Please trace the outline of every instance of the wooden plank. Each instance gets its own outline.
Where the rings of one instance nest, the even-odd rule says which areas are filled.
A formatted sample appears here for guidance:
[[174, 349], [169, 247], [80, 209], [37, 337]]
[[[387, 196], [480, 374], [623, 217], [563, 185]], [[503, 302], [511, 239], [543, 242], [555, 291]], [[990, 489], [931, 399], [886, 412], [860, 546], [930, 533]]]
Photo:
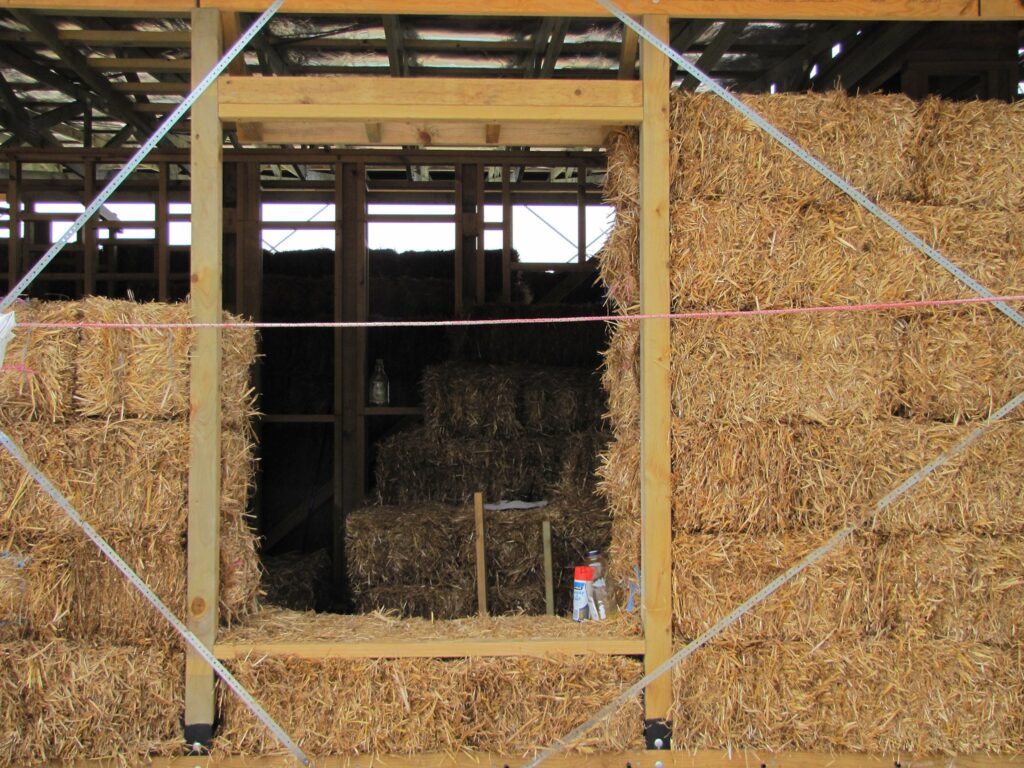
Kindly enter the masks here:
[[[617, 4], [630, 15], [661, 14], [677, 18], [816, 20], [820, 19], [885, 20], [958, 20], [978, 18], [978, 0], [622, 0]], [[296, 13], [458, 15], [606, 17], [610, 14], [592, 0], [567, 0], [554, 4], [547, 0], [494, 0], [485, 4], [474, 0], [289, 0], [288, 11]], [[257, 12], [266, 9], [258, 0], [199, 0], [200, 6]], [[22, 2], [36, 2], [63, 7], [62, 0], [16, 0]], [[69, 0], [73, 4], [100, 0]], [[127, 5], [135, 5], [139, 0], [124, 0]]]
[[169, 233], [169, 179], [170, 171], [169, 164], [161, 161], [158, 165], [158, 184], [156, 208], [157, 268], [158, 296], [159, 301], [166, 302], [169, 296], [170, 256]]
[[221, 90], [221, 117], [226, 120], [261, 121], [279, 119], [375, 122], [413, 122], [422, 121], [498, 123], [547, 122], [593, 123], [601, 125], [637, 124], [641, 116], [642, 101], [640, 83], [623, 81], [482, 79], [476, 78], [420, 78], [414, 79], [356, 76], [325, 77], [225, 78]]
[[474, 497], [475, 544], [476, 584], [478, 603], [478, 612], [480, 616], [488, 616], [487, 598], [485, 530], [483, 508], [483, 496], [482, 492], [475, 492]]
[[612, 655], [640, 655], [643, 651], [643, 641], [638, 638], [529, 638], [503, 639], [488, 638], [482, 639], [408, 640], [341, 642], [293, 642], [219, 643], [214, 647], [218, 659], [230, 660], [252, 656], [290, 656], [309, 659], [340, 658], [348, 659], [367, 658], [444, 658], [521, 656], [542, 657], [591, 654]]
[[553, 568], [551, 526], [550, 521], [545, 519], [542, 523], [543, 559], [543, 565], [545, 581], [545, 596], [546, 614], [550, 616], [554, 616], [554, 589]]
[[502, 220], [501, 224], [502, 230], [502, 301], [507, 303], [511, 301], [511, 272], [512, 230], [513, 210], [511, 192], [511, 180], [512, 166], [506, 163], [502, 168], [501, 196], [502, 210]]
[[84, 60], [94, 71], [110, 73], [115, 72], [157, 72], [185, 73], [190, 71], [190, 59], [127, 58], [121, 57], [89, 57]]
[[[364, 124], [357, 122], [294, 121], [286, 119], [239, 123], [239, 138], [246, 144], [281, 144], [346, 145], [364, 146], [369, 144]], [[399, 122], [381, 122], [379, 146], [451, 147], [485, 146], [488, 121], [469, 123]], [[534, 123], [509, 123], [501, 125], [500, 140], [504, 146], [555, 147], [601, 147], [609, 133], [605, 127], [588, 123]]]
[[20, 230], [22, 213], [21, 208], [20, 190], [22, 170], [20, 161], [13, 160], [8, 163], [8, 173], [7, 200], [9, 204], [8, 233], [8, 247], [7, 292], [14, 288], [21, 276], [21, 239]]
[[[96, 277], [99, 257], [97, 243], [97, 235], [96, 216], [93, 216], [86, 224], [81, 233], [81, 238], [83, 246], [83, 294], [87, 296], [96, 294]], [[87, 160], [84, 164], [83, 193], [83, 204], [88, 205], [96, 196], [96, 185], [95, 162]]]
[[[642, 529], [641, 549], [642, 613], [646, 645], [645, 670], [649, 673], [672, 654], [672, 609], [670, 416], [671, 412], [670, 365], [670, 322], [666, 320], [644, 320], [640, 329], [641, 424], [641, 507]], [[640, 312], [648, 315], [670, 312], [669, 239], [669, 60], [649, 44], [643, 43], [641, 55], [644, 99], [644, 120], [641, 129], [640, 168]], [[648, 720], [667, 719], [672, 703], [671, 675], [664, 675], [645, 689], [645, 715]], [[644, 17], [644, 26], [661, 39], [668, 40], [669, 20], [664, 16]]]
[[1019, 20], [1024, 19], [1024, 3], [1019, 0], [980, 0], [980, 7], [979, 16], [985, 20]]
[[[344, 396], [345, 376], [345, 332], [337, 327], [332, 334], [333, 356], [332, 507], [332, 582], [336, 590], [344, 587], [346, 577], [344, 528], [346, 511], [344, 501], [346, 480], [345, 453], [346, 400]], [[333, 263], [333, 320], [341, 323], [345, 317], [345, 250], [347, 238], [345, 228], [348, 217], [343, 213], [347, 204], [345, 166], [338, 161], [334, 164], [335, 244]]]
[[[222, 32], [222, 50], [227, 51], [241, 36], [243, 31], [239, 12], [222, 12], [221, 16]], [[246, 68], [244, 58], [244, 51], [234, 58], [227, 68], [226, 73], [230, 75], [241, 76], [246, 75]]]
[[[943, 756], [885, 755], [808, 752], [778, 752], [735, 749], [731, 750], [664, 751], [637, 751], [613, 753], [559, 754], [545, 760], [544, 765], [551, 768], [655, 768], [659, 762], [665, 768], [819, 768], [979, 768], [1024, 768], [1024, 757], [984, 755]], [[490, 768], [505, 768], [522, 764], [523, 758], [477, 752], [403, 755], [367, 755], [356, 757], [324, 757], [314, 760], [318, 768]], [[219, 757], [189, 757], [153, 758], [144, 764], [152, 768], [294, 768], [295, 760], [286, 756], [223, 756]], [[115, 760], [51, 762], [48, 768], [119, 768], [123, 764]]]
[[[218, 621], [220, 472], [220, 431], [221, 423], [220, 390], [221, 349], [219, 328], [197, 329], [191, 364], [187, 619], [188, 626], [208, 648], [215, 644]], [[191, 276], [191, 313], [195, 323], [219, 323], [222, 310], [222, 130], [217, 114], [217, 86], [216, 82], [192, 108], [191, 139], [191, 189], [192, 221]], [[201, 739], [215, 718], [214, 679], [212, 670], [196, 653], [186, 653], [185, 732]], [[198, 9], [192, 15], [192, 80], [195, 85], [214, 67], [220, 53], [220, 16], [216, 10]]]

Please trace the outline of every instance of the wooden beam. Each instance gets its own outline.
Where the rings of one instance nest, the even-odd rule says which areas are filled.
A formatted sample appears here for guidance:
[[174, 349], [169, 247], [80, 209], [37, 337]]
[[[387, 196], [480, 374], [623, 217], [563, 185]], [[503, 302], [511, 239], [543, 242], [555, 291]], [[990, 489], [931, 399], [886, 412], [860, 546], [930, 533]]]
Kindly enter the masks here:
[[623, 31], [623, 36], [619, 58], [618, 74], [617, 77], [621, 80], [633, 80], [636, 76], [639, 51], [639, 35], [631, 28], [625, 27]]
[[547, 48], [539, 72], [539, 77], [551, 77], [553, 74], [563, 47], [570, 22], [569, 18], [560, 18], [555, 22]]
[[[218, 615], [221, 441], [221, 405], [220, 400], [221, 334], [218, 328], [197, 328], [191, 363], [190, 392], [190, 427], [187, 618], [188, 627], [211, 649], [216, 641]], [[219, 323], [222, 316], [222, 234], [223, 226], [222, 129], [217, 113], [217, 86], [215, 82], [191, 109], [191, 314], [196, 323]], [[185, 696], [185, 731], [187, 740], [204, 742], [211, 738], [215, 714], [214, 677], [212, 669], [194, 652], [186, 653]], [[219, 57], [221, 40], [220, 13], [211, 9], [196, 9], [192, 14], [192, 83], [197, 85], [215, 65]]]
[[499, 125], [501, 146], [554, 147], [602, 147], [609, 131], [603, 126], [586, 123], [546, 123], [542, 122], [497, 124], [489, 122], [460, 123], [408, 122], [381, 122], [379, 142], [368, 142], [366, 125], [357, 122], [297, 121], [286, 119], [257, 122], [239, 122], [239, 137], [244, 143], [276, 145], [285, 144], [320, 145], [447, 147], [463, 147], [487, 144], [488, 126]]
[[858, 37], [856, 45], [842, 52], [838, 58], [812, 82], [816, 90], [828, 90], [841, 87], [850, 91], [855, 91], [858, 84], [888, 57], [904, 46], [925, 29], [925, 25], [921, 23], [881, 25], [874, 32]]
[[83, 59], [89, 67], [98, 72], [112, 73], [123, 72], [157, 72], [186, 73], [190, 71], [190, 59], [185, 58], [177, 59], [148, 58], [134, 57], [89, 57]]
[[[698, 68], [707, 73], [714, 69], [728, 49], [743, 32], [748, 24], [743, 21], [728, 21], [723, 24], [714, 37], [704, 49], [695, 64]], [[685, 72], [681, 88], [685, 90], [693, 90], [699, 82], [691, 75]]]
[[[227, 51], [240, 38], [243, 33], [241, 18], [239, 13], [227, 11], [221, 13], [222, 37], [222, 50]], [[243, 51], [227, 66], [226, 74], [240, 76], [246, 75], [246, 69]]]
[[421, 121], [494, 123], [533, 122], [562, 122], [610, 125], [640, 123], [642, 104], [639, 83], [616, 81], [535, 80], [432, 78], [357, 77], [328, 77], [224, 78], [221, 88], [221, 119], [257, 122], [272, 120], [366, 122], [416, 122]]
[[1019, 20], [1024, 19], [1024, 4], [1019, 0], [980, 0], [980, 7], [979, 16], [985, 20]]
[[190, 90], [189, 84], [185, 82], [117, 82], [111, 84], [114, 89], [120, 93], [154, 95], [186, 95]]
[[[814, 20], [822, 19], [933, 20], [963, 20], [979, 18], [979, 0], [622, 0], [617, 5], [630, 15], [661, 14], [676, 18]], [[449, 15], [606, 17], [611, 15], [592, 0], [567, 0], [554, 4], [547, 0], [494, 0], [485, 4], [475, 0], [289, 0], [288, 12], [300, 13]], [[201, 6], [236, 10], [261, 11], [266, 8], [257, 0], [198, 0]], [[70, 7], [80, 3], [104, 7], [102, 3], [121, 5], [113, 0], [0, 0], [1, 2], [37, 3], [44, 7]], [[123, 6], [138, 8], [137, 0], [123, 0]]]
[[547, 657], [593, 654], [608, 655], [641, 655], [644, 647], [643, 640], [638, 638], [594, 638], [443, 639], [437, 640], [383, 640], [348, 642], [309, 641], [305, 642], [226, 642], [215, 645], [215, 653], [220, 660], [232, 660], [252, 656], [286, 656], [309, 659], [427, 658], [506, 657], [510, 656]]
[[741, 86], [740, 90], [747, 93], [758, 93], [768, 91], [774, 82], [779, 92], [789, 91], [797, 87], [798, 78], [809, 70], [815, 58], [842, 41], [846, 36], [855, 34], [860, 25], [849, 22], [837, 22], [823, 25], [821, 29], [814, 34], [805, 46], [772, 65], [763, 73]]
[[[56, 54], [64, 64], [71, 68], [80, 79], [102, 99], [106, 111], [146, 135], [155, 131], [155, 124], [135, 112], [131, 102], [111, 87], [107, 80], [91, 68], [89, 60], [60, 40], [55, 26], [49, 20], [23, 10], [11, 10], [12, 15], [42, 39], [50, 50]], [[164, 139], [160, 146], [172, 146], [168, 139]]]
[[[670, 322], [661, 319], [644, 321], [640, 328], [640, 368], [641, 390], [640, 423], [641, 477], [641, 545], [642, 613], [646, 646], [644, 661], [647, 673], [663, 663], [672, 654], [672, 551], [671, 503], [672, 489], [670, 440], [671, 402], [670, 367]], [[669, 313], [671, 306], [669, 263], [669, 101], [670, 81], [669, 60], [647, 42], [642, 47], [641, 58], [644, 111], [640, 145], [640, 313], [647, 314]], [[663, 675], [645, 690], [645, 717], [649, 720], [667, 720], [672, 703], [672, 675]], [[668, 40], [669, 22], [666, 16], [645, 16], [643, 25], [661, 39]]]
[[400, 20], [396, 15], [389, 14], [382, 17], [391, 76], [396, 77], [404, 77], [408, 72], [404, 46], [404, 37]]
[[[57, 29], [58, 38], [62, 41], [84, 43], [106, 47], [175, 47], [186, 48], [190, 46], [190, 36], [188, 31], [159, 31], [76, 29], [71, 30]], [[5, 29], [0, 32], [0, 42], [36, 43], [39, 38], [30, 32]]]
[[[663, 768], [895, 768], [1024, 768], [1024, 757], [979, 754], [954, 756], [881, 755], [857, 753], [817, 752], [772, 752], [765, 750], [723, 750], [670, 751], [640, 751], [605, 753], [559, 754], [545, 760], [544, 765], [551, 768], [654, 768], [660, 763]], [[470, 751], [439, 754], [433, 753], [410, 755], [367, 755], [356, 757], [323, 757], [314, 759], [318, 768], [487, 768], [506, 768], [522, 764], [523, 758]], [[294, 768], [294, 759], [287, 756], [264, 757], [254, 756], [223, 756], [219, 757], [188, 757], [152, 758], [144, 763], [149, 768]], [[122, 763], [115, 760], [51, 762], [47, 768], [120, 768]]]
[[543, 567], [545, 582], [545, 604], [546, 608], [545, 613], [549, 616], [554, 616], [555, 611], [554, 594], [554, 581], [552, 547], [552, 541], [551, 524], [550, 520], [544, 519], [542, 523]]

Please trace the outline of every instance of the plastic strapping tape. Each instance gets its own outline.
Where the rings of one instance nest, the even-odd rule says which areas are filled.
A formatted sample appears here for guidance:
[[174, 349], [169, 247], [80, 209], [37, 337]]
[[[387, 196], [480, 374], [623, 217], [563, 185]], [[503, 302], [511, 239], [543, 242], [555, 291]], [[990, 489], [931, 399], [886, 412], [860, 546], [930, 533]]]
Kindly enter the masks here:
[[[608, 0], [596, 0], [605, 8], [646, 41], [677, 64], [710, 90], [729, 104], [818, 173], [908, 242], [982, 297], [991, 297], [995, 295], [931, 246], [901, 224], [896, 219], [831, 169], [800, 146], [792, 139], [689, 61]], [[1020, 326], [1024, 326], [1024, 316], [1002, 302], [992, 302], [1000, 311]]]
[[0, 311], [7, 309], [31, 284], [63, 248], [99, 210], [145, 158], [223, 72], [228, 66], [279, 9], [285, 0], [275, 0], [272, 4], [235, 43], [193, 90], [173, 111], [158, 128], [154, 134], [139, 148], [129, 161], [110, 181], [63, 235], [56, 241], [20, 281], [0, 302]]
[[593, 728], [612, 715], [651, 683], [672, 669], [715, 638], [786, 584], [836, 549], [861, 527], [876, 517], [889, 506], [919, 483], [975, 442], [997, 422], [1024, 402], [1024, 391], [1008, 402], [959, 442], [910, 476], [877, 503], [871, 514], [834, 534], [823, 544], [809, 553], [762, 588], [723, 618], [664, 662], [629, 686], [592, 717], [526, 763], [522, 768], [534, 768], [569, 747]]
[[310, 766], [311, 762], [300, 748], [203, 643], [160, 599], [89, 523], [82, 519], [73, 506], [12, 440], [6, 433], [0, 431], [0, 443], [24, 468], [40, 486], [84, 532], [109, 560], [162, 616], [201, 658], [206, 661], [224, 682], [303, 765]]

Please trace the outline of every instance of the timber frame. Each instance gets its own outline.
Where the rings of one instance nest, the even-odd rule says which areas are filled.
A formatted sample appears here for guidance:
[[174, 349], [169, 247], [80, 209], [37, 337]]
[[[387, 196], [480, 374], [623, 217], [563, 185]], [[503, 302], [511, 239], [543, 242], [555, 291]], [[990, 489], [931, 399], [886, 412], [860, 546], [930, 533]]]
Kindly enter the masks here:
[[[630, 125], [641, 128], [640, 313], [663, 313], [669, 308], [668, 145], [669, 64], [651, 45], [640, 45], [640, 80], [580, 80], [516, 81], [480, 78], [403, 80], [397, 77], [254, 78], [235, 72], [221, 78], [196, 105], [191, 116], [191, 191], [193, 238], [190, 281], [195, 321], [216, 322], [222, 312], [223, 138], [225, 126], [234, 128], [243, 141], [272, 144], [365, 144], [493, 147], [498, 144], [599, 147], [611, 126]], [[217, 329], [199, 329], [192, 366], [187, 613], [190, 628], [224, 660], [250, 652], [299, 655], [306, 658], [433, 657], [599, 653], [642, 656], [648, 672], [671, 655], [671, 470], [669, 462], [669, 323], [660, 319], [641, 327], [642, 596], [643, 639], [618, 641], [474, 640], [411, 644], [400, 642], [366, 645], [308, 644], [232, 646], [217, 643], [220, 404], [219, 391], [220, 347]], [[660, 38], [670, 41], [670, 18], [744, 20], [749, 18], [910, 21], [1024, 20], [1022, 0], [621, 0], [620, 5]], [[265, 10], [257, 0], [41, 0], [0, 0], [0, 6], [44, 12], [191, 14], [191, 79], [197, 83], [212, 67], [228, 39], [239, 30], [237, 13]], [[853, 755], [651, 752], [552, 758], [550, 765], [711, 767], [745, 765], [809, 768], [813, 766], [1024, 766], [1022, 758], [967, 757], [932, 760]], [[286, 11], [311, 13], [540, 16], [591, 17], [607, 15], [593, 0], [492, 0], [289, 0]], [[337, 320], [359, 318], [366, 277], [358, 258], [342, 258], [365, 251], [365, 219], [337, 229], [336, 256]], [[215, 719], [213, 672], [193, 654], [186, 656], [185, 727], [190, 741], [207, 742]], [[360, 162], [351, 162], [336, 177], [334, 194], [341, 211], [365, 194]], [[649, 725], [667, 720], [672, 702], [668, 675], [648, 687], [644, 712]], [[292, 762], [282, 759], [154, 759], [153, 766], [284, 766]], [[508, 764], [503, 758], [424, 756], [386, 761], [388, 765], [462, 766]], [[339, 369], [345, 383], [335, 397], [362, 397], [358, 364]], [[360, 349], [359, 331], [336, 332], [336, 349]], [[370, 760], [340, 759], [322, 761], [323, 766], [363, 766]], [[357, 490], [336, 478], [335, 498], [353, 497]], [[334, 419], [334, 430], [349, 435], [357, 426]]]

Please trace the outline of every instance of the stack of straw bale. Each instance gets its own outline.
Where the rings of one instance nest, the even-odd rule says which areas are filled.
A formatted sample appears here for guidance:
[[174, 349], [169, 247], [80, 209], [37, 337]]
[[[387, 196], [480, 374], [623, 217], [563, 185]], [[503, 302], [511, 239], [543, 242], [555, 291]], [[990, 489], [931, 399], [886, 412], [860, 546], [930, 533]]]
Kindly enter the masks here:
[[[444, 620], [471, 615], [477, 611], [475, 535], [474, 515], [471, 505], [408, 502], [397, 506], [370, 506], [348, 515], [346, 531], [346, 556], [350, 589], [358, 611], [391, 610], [406, 616], [430, 616]], [[607, 436], [594, 431], [573, 434], [566, 443], [556, 477], [543, 489], [552, 502], [540, 509], [485, 511], [488, 608], [493, 614], [545, 612], [542, 524], [545, 520], [551, 524], [556, 610], [565, 614], [571, 607], [571, 568], [583, 562], [588, 549], [606, 547], [610, 537], [610, 518], [595, 488], [596, 457]]]
[[[1024, 461], [1020, 414], [1014, 414], [884, 512], [871, 516], [873, 506], [906, 477], [971, 432], [982, 419], [1024, 388], [1024, 364], [1013, 324], [989, 306], [673, 322], [671, 338], [671, 436], [675, 635], [680, 643], [698, 635], [839, 528], [867, 519], [862, 532], [758, 608], [676, 671], [675, 743], [682, 748], [750, 748], [911, 752], [1016, 752], [1024, 745], [1020, 645], [1022, 631], [1024, 500], [1019, 481]], [[892, 302], [968, 296], [972, 293], [711, 95], [675, 94], [672, 101], [671, 280], [672, 310], [742, 309]], [[1024, 286], [1024, 109], [1018, 106], [814, 94], [749, 98], [753, 106], [996, 293], [1019, 293]], [[613, 517], [612, 576], [626, 577], [639, 557], [639, 329], [635, 323], [619, 323], [606, 353], [604, 378], [614, 436], [603, 458], [602, 483]], [[617, 226], [602, 254], [602, 276], [620, 313], [635, 312], [639, 305], [637, 142], [625, 132], [612, 140], [606, 194], [617, 210]]]
[[[183, 654], [175, 634], [10, 455], [0, 455], [0, 691], [6, 732], [0, 735], [0, 762], [18, 764], [61, 759], [170, 753], [178, 744]], [[6, 355], [8, 367], [0, 376], [0, 426], [171, 609], [184, 614], [189, 456], [189, 358], [194, 333], [186, 329], [77, 328], [64, 326], [51, 329], [19, 327]], [[250, 420], [254, 404], [247, 377], [255, 352], [255, 335], [250, 329], [223, 332], [221, 563], [220, 616], [226, 625], [252, 614], [260, 584], [256, 540], [245, 518], [254, 460]], [[17, 305], [18, 322], [71, 323], [188, 323], [188, 305], [143, 304], [92, 298], [81, 301]]]
[[580, 434], [600, 426], [604, 403], [597, 377], [587, 369], [449, 362], [425, 369], [422, 384], [425, 412], [425, 427], [399, 433], [379, 443], [376, 467], [377, 490], [384, 504], [406, 504], [422, 502], [463, 503], [477, 490], [483, 490], [490, 501], [504, 498], [543, 499], [556, 478], [567, 435]]

